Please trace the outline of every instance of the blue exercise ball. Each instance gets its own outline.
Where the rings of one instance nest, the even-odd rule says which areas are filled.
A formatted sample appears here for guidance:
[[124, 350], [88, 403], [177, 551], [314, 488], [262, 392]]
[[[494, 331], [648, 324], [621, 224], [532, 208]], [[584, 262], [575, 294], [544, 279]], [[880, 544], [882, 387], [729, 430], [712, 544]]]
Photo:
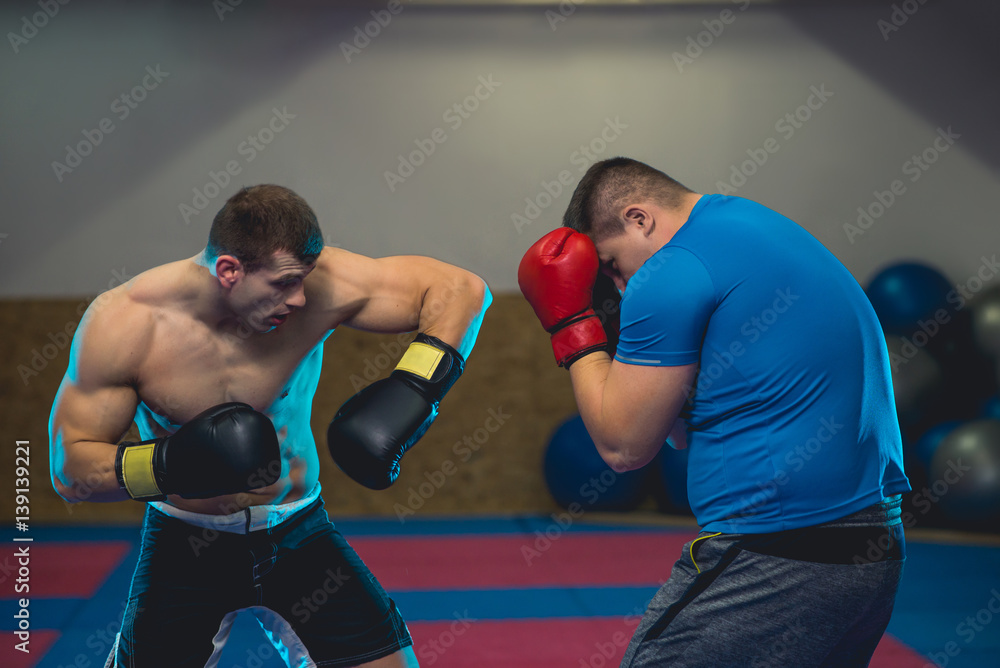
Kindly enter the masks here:
[[939, 271], [925, 264], [913, 262], [906, 262], [892, 265], [884, 269], [872, 278], [866, 290], [869, 299], [885, 331], [889, 333], [908, 336], [920, 328], [920, 322], [932, 322], [938, 309], [949, 309], [948, 297], [954, 288]]
[[993, 396], [984, 402], [981, 415], [984, 418], [1000, 420], [1000, 394], [998, 394]]
[[927, 430], [916, 442], [912, 447], [912, 453], [923, 467], [925, 471], [929, 470], [935, 452], [944, 438], [958, 427], [964, 423], [959, 420], [950, 420], [938, 424]]
[[549, 491], [556, 502], [565, 509], [576, 503], [582, 510], [617, 511], [634, 509], [641, 500], [643, 489], [644, 468], [633, 471], [616, 472], [603, 461], [586, 429], [581, 417], [577, 415], [567, 420], [558, 427], [548, 443], [544, 457], [544, 478]]

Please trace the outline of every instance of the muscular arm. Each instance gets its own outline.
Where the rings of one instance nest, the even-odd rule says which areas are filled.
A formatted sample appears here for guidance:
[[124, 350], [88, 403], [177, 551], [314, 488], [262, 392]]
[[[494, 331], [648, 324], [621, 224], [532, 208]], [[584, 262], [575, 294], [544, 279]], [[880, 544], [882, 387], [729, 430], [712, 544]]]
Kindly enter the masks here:
[[138, 397], [131, 383], [130, 369], [139, 353], [133, 344], [141, 334], [143, 324], [127, 306], [127, 297], [117, 290], [103, 295], [91, 305], [83, 319], [72, 343], [69, 366], [53, 403], [49, 423], [50, 445], [50, 469], [53, 485], [61, 497], [70, 502], [90, 501], [105, 502], [126, 500], [130, 498], [119, 486], [115, 472], [117, 443], [131, 426], [138, 403]]
[[[672, 366], [647, 366], [626, 364], [613, 360], [604, 352], [589, 354], [572, 364], [570, 371], [575, 397], [581, 416], [603, 459], [617, 471], [637, 469], [651, 461], [670, 435], [683, 437], [683, 422], [677, 418], [686, 396], [685, 389], [693, 384], [696, 365]], [[686, 440], [682, 440], [676, 447], [686, 447]]]
[[362, 330], [385, 333], [395, 333], [417, 330], [440, 339], [456, 349], [467, 359], [477, 338], [483, 317], [492, 300], [488, 287], [478, 276], [465, 270], [431, 258], [419, 256], [398, 256], [374, 259], [337, 249], [330, 250], [328, 281], [337, 323]]

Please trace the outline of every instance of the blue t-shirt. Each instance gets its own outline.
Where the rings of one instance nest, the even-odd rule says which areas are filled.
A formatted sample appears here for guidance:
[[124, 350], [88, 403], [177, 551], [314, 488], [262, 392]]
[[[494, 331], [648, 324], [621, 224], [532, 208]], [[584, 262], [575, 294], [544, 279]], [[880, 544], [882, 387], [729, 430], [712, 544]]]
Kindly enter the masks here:
[[674, 237], [642, 266], [627, 284], [621, 306], [621, 332], [616, 357], [621, 363], [666, 366], [699, 364], [696, 381], [680, 414], [688, 423], [688, 495], [693, 512], [703, 530], [730, 533], [762, 533], [810, 526], [837, 519], [911, 488], [903, 471], [901, 440], [893, 398], [888, 352], [879, 322], [862, 288], [838, 259], [801, 226], [762, 205], [737, 197], [704, 195]]

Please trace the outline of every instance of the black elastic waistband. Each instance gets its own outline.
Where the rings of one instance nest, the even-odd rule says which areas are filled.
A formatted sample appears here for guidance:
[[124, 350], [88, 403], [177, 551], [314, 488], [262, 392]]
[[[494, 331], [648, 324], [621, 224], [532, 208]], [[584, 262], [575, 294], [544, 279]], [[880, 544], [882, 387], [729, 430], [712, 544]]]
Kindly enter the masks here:
[[863, 526], [839, 527], [819, 526], [765, 534], [747, 535], [738, 540], [740, 548], [747, 551], [773, 556], [805, 561], [830, 564], [853, 564], [860, 565], [884, 561], [901, 560], [905, 558], [905, 541], [902, 524], [895, 523], [889, 526]]

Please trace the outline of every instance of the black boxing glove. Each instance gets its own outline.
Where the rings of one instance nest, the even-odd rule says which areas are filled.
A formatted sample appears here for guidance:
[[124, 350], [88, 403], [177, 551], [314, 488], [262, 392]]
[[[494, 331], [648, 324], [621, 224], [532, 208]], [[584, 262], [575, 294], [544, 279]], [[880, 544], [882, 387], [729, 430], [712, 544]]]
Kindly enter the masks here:
[[143, 501], [162, 500], [169, 494], [176, 494], [186, 498], [207, 498], [257, 489], [274, 483], [280, 478], [281, 466], [279, 445], [274, 426], [269, 418], [246, 404], [231, 402], [218, 405], [201, 413], [183, 425], [173, 435], [142, 442], [123, 442], [119, 444], [115, 462], [115, 470], [120, 486], [134, 499]]
[[395, 481], [399, 473], [399, 462], [405, 452], [420, 439], [436, 418], [440, 401], [464, 370], [465, 361], [459, 352], [439, 339], [421, 333], [417, 335], [390, 376], [365, 387], [342, 405], [328, 427], [327, 440], [332, 458], [342, 471], [363, 486], [376, 490], [386, 489]]
[[614, 358], [620, 334], [620, 306], [622, 297], [611, 278], [599, 271], [593, 290], [593, 307], [597, 316], [600, 320], [608, 340], [607, 351], [610, 357]]

